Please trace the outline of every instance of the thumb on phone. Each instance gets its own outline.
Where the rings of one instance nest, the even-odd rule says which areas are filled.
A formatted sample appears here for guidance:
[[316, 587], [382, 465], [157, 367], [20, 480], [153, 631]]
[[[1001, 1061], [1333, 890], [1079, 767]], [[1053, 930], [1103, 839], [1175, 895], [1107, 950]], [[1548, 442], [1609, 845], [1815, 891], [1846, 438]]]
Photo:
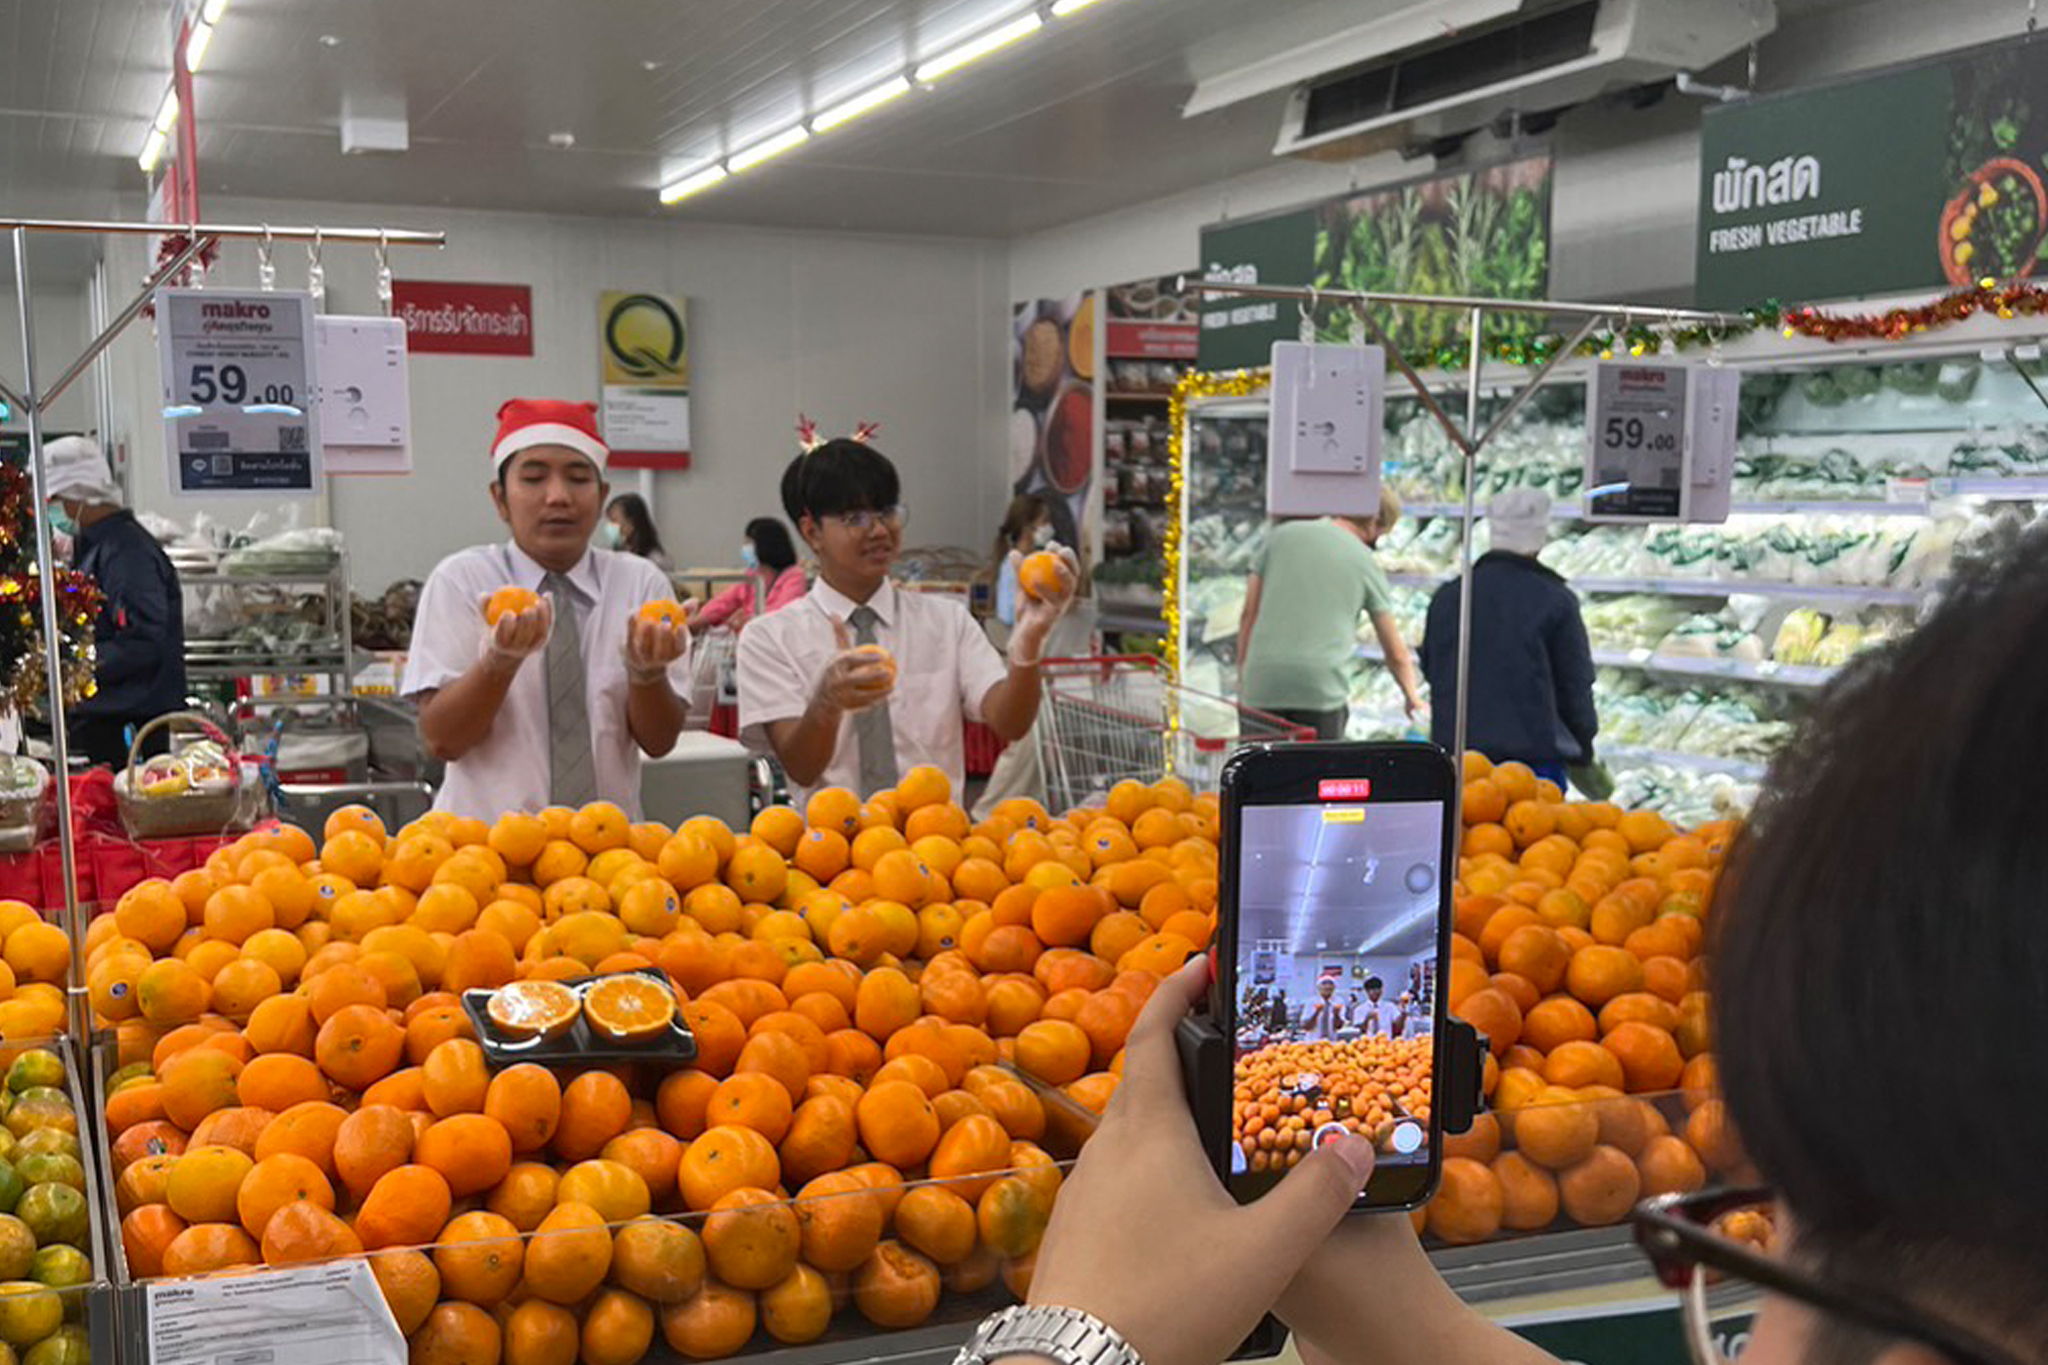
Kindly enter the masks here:
[[1253, 1236], [1257, 1245], [1314, 1247], [1321, 1242], [1349, 1210], [1374, 1171], [1376, 1157], [1372, 1140], [1355, 1133], [1321, 1144], [1272, 1189], [1246, 1210], [1261, 1226]]

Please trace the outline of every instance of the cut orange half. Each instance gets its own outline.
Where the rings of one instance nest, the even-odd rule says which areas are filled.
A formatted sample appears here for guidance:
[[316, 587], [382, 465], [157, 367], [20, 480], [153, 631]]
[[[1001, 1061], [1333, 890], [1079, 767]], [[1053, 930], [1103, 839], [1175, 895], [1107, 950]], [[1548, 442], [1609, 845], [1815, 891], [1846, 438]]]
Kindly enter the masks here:
[[652, 1040], [670, 1027], [676, 1012], [676, 1002], [671, 989], [649, 977], [637, 974], [623, 974], [600, 980], [588, 986], [584, 992], [583, 1011], [593, 1031], [605, 1038], [624, 1043], [640, 1043]]
[[579, 1006], [575, 992], [557, 980], [520, 980], [494, 990], [485, 1009], [493, 1023], [509, 1036], [517, 1038], [555, 1038], [571, 1028], [577, 1016]]

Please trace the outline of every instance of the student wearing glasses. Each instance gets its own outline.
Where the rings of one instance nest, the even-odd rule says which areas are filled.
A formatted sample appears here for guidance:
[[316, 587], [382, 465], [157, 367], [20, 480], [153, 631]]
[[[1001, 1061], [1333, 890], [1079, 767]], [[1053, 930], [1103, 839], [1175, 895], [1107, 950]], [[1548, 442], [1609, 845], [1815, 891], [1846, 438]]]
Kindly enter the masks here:
[[819, 444], [794, 460], [783, 476], [781, 494], [786, 513], [815, 556], [819, 573], [808, 594], [783, 610], [754, 620], [741, 632], [736, 657], [742, 740], [776, 755], [789, 777], [799, 803], [818, 787], [843, 785], [864, 797], [896, 784], [910, 767], [930, 763], [945, 772], [957, 797], [964, 783], [964, 720], [982, 720], [1007, 742], [1022, 738], [1036, 718], [1040, 700], [1039, 663], [1046, 637], [1072, 600], [1079, 572], [1070, 552], [1063, 551], [1062, 591], [1055, 600], [1023, 600], [1004, 658], [959, 601], [946, 596], [903, 590], [888, 577], [901, 549], [906, 514], [896, 469], [886, 457], [860, 439], [839, 438]]
[[[2038, 912], [2048, 866], [2036, 795], [2048, 756], [2048, 529], [2027, 536], [2002, 566], [1959, 568], [1940, 605], [1912, 634], [1851, 664], [1777, 762], [1714, 900], [1712, 959], [1721, 1096], [1742, 1142], [1721, 1157], [1757, 1187], [1656, 1196], [1636, 1210], [1635, 1235], [1665, 1285], [1681, 1289], [1687, 1345], [1697, 1365], [1717, 1365], [1732, 1334], [1707, 1323], [1706, 1278], [1762, 1291], [1741, 1365], [2044, 1365], [2048, 1360], [2048, 1256], [2040, 1166], [2048, 1122], [2029, 1041], [2048, 1027], [2048, 940]], [[1318, 1149], [1262, 1200], [1239, 1208], [1212, 1174], [1188, 1110], [1174, 1039], [1177, 1018], [1207, 992], [1208, 961], [1200, 958], [1156, 990], [1128, 1039], [1125, 1078], [1060, 1197], [1033, 1271], [1025, 1317], [992, 1322], [964, 1359], [1078, 1365], [1215, 1365], [1271, 1310], [1291, 1328], [1308, 1365], [1556, 1365], [1552, 1357], [1467, 1308], [1435, 1272], [1404, 1214], [1344, 1216], [1374, 1164], [1371, 1142], [1353, 1136]], [[1938, 1028], [1897, 999], [1949, 999]], [[1170, 1280], [1157, 1271], [1162, 1247], [1176, 1257]]]

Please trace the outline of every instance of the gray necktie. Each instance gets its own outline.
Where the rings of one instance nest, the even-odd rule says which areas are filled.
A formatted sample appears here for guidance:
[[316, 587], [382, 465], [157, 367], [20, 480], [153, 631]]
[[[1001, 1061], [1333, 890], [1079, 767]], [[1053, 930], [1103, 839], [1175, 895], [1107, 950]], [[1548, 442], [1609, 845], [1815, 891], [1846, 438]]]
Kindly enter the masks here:
[[544, 655], [548, 705], [548, 743], [551, 801], [578, 808], [597, 798], [585, 672], [573, 590], [566, 577], [550, 573], [544, 579], [543, 590], [553, 602], [554, 623]]
[[[854, 723], [860, 754], [859, 770], [860, 794], [864, 798], [884, 789], [897, 786], [899, 775], [889, 703], [886, 698], [857, 713]], [[870, 606], [862, 605], [855, 609], [848, 620], [855, 630], [856, 643], [860, 645], [876, 644], [879, 616]]]

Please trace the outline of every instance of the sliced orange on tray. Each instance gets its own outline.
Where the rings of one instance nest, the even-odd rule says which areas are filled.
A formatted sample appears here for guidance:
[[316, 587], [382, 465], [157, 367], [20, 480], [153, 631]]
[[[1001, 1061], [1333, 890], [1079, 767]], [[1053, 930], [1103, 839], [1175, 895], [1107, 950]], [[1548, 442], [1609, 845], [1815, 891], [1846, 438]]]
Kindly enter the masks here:
[[508, 1037], [550, 1039], [561, 1035], [573, 1027], [580, 1009], [576, 991], [558, 981], [534, 979], [513, 982], [494, 990], [485, 1009], [489, 1017]]
[[672, 1026], [677, 1011], [673, 991], [647, 975], [626, 974], [595, 981], [584, 990], [583, 1011], [593, 1032], [604, 1038], [623, 1043], [643, 1043], [658, 1037]]

